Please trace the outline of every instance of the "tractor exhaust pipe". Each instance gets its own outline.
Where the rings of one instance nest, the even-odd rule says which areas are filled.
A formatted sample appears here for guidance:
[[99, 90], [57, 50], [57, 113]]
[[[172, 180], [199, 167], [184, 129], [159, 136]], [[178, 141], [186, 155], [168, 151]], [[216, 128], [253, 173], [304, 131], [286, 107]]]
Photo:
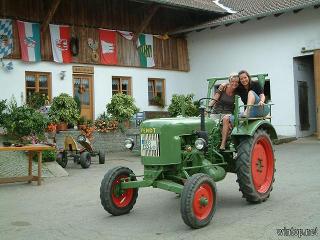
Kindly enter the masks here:
[[200, 108], [200, 129], [201, 131], [205, 131], [205, 108], [206, 107], [202, 106]]

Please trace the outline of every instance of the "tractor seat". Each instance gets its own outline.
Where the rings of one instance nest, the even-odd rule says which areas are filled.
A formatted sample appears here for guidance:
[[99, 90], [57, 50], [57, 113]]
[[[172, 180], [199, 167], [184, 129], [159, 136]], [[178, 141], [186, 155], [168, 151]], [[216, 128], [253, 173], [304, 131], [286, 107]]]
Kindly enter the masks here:
[[72, 136], [69, 135], [65, 137], [64, 144], [64, 149], [70, 151], [78, 151], [81, 149], [78, 146], [78, 145]]

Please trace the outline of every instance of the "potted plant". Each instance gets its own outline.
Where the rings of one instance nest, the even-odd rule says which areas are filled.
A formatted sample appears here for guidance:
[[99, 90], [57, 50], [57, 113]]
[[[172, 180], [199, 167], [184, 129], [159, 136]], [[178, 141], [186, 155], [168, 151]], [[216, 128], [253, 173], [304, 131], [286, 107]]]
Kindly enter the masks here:
[[165, 107], [164, 100], [161, 96], [155, 96], [150, 100], [150, 104], [153, 105], [160, 106], [158, 107], [163, 108]]
[[[58, 129], [56, 130], [64, 130], [66, 129], [68, 124], [76, 124], [79, 119], [80, 115], [78, 109], [76, 101], [70, 96], [65, 93], [63, 93], [58, 96], [54, 98], [53, 99], [52, 104], [49, 111], [49, 118], [54, 122], [58, 124]], [[65, 129], [61, 129], [61, 124], [64, 128]]]
[[181, 95], [175, 94], [172, 96], [171, 103], [168, 108], [169, 115], [172, 117], [175, 117], [182, 114], [182, 109], [184, 108], [186, 117], [187, 116], [199, 116], [199, 111], [197, 106], [193, 100], [194, 96], [193, 94]]
[[18, 107], [13, 105], [7, 109], [7, 112], [2, 124], [2, 125], [6, 132], [7, 138], [13, 141], [20, 143], [37, 143], [40, 139], [44, 139], [44, 133], [47, 126], [47, 119], [40, 113], [34, 109], [27, 106], [26, 105]]
[[49, 122], [46, 129], [47, 134], [48, 138], [49, 138], [53, 139], [55, 136], [57, 128], [57, 124], [50, 122]]
[[36, 109], [40, 109], [40, 107], [44, 106], [48, 100], [47, 96], [38, 92], [34, 92], [29, 96], [27, 98], [27, 105], [32, 108]]
[[119, 125], [118, 121], [117, 120], [112, 118], [109, 116], [104, 112], [104, 113], [99, 116], [95, 121], [94, 123], [95, 127], [96, 130], [101, 133], [104, 133], [112, 131], [118, 129]]
[[79, 130], [83, 129], [83, 127], [84, 129], [87, 123], [87, 121], [85, 117], [83, 116], [81, 116], [78, 121], [78, 125], [77, 125]]
[[119, 122], [120, 124], [129, 123], [129, 119], [140, 110], [137, 107], [134, 103], [134, 98], [131, 96], [127, 95], [120, 93], [122, 94], [116, 94], [112, 96], [111, 102], [106, 105], [107, 111], [107, 113], [112, 115], [112, 119], [113, 118]]

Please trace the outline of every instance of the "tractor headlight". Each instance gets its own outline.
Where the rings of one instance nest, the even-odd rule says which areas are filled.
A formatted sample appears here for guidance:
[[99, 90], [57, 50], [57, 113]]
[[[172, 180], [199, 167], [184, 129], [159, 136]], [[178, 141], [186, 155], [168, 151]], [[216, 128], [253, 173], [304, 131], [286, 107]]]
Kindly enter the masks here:
[[203, 138], [199, 138], [195, 141], [195, 145], [196, 149], [201, 150], [203, 150], [206, 146], [206, 142]]
[[128, 150], [132, 150], [134, 146], [134, 142], [133, 139], [129, 138], [127, 138], [124, 143], [125, 148], [130, 149]]
[[77, 141], [80, 142], [85, 142], [86, 140], [86, 139], [85, 135], [80, 135], [77, 137]]

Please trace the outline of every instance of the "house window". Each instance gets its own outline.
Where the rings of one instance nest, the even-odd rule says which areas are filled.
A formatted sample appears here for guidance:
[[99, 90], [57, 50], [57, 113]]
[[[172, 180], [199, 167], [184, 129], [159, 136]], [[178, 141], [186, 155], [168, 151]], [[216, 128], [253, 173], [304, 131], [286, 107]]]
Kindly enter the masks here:
[[45, 72], [25, 72], [26, 97], [26, 101], [28, 104], [30, 97], [31, 97], [33, 93], [39, 93], [45, 95], [50, 102], [51, 100], [52, 93], [51, 84], [51, 73]]
[[164, 106], [165, 94], [165, 80], [163, 79], [154, 79], [149, 78], [148, 81], [148, 97], [149, 105], [162, 106]]
[[131, 78], [129, 77], [112, 77], [112, 95], [116, 94], [121, 93], [128, 95], [131, 95]]

